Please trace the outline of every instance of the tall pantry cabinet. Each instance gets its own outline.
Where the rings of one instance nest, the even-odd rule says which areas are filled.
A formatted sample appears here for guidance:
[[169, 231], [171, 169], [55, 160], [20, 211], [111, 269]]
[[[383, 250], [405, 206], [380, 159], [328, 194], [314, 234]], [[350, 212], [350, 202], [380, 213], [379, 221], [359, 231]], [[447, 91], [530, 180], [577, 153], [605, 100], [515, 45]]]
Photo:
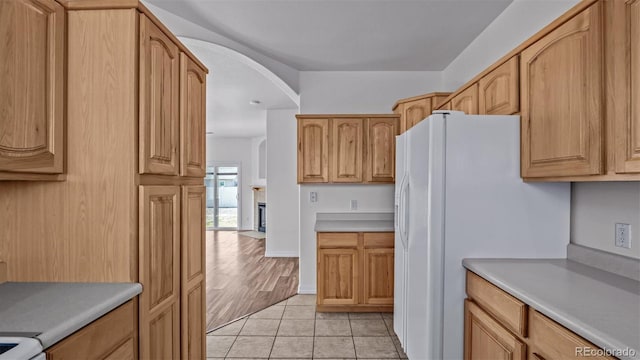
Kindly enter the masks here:
[[[60, 25], [66, 49], [58, 56], [54, 47], [48, 52], [30, 54], [38, 64], [60, 65], [67, 70], [55, 74], [64, 86], [46, 88], [48, 103], [65, 98], [63, 115], [19, 112], [13, 103], [40, 105], [40, 99], [15, 87], [16, 81], [0, 83], [0, 106], [16, 110], [5, 119], [7, 112], [1, 112], [0, 138], [8, 145], [27, 147], [42, 141], [39, 131], [44, 131], [48, 139], [60, 135], [66, 154], [65, 168], [56, 168], [56, 158], [47, 174], [64, 173], [59, 177], [42, 179], [59, 181], [5, 181], [0, 184], [0, 260], [6, 262], [9, 281], [141, 282], [144, 290], [137, 300], [138, 330], [136, 353], [140, 359], [205, 359], [205, 190], [203, 184], [205, 165], [205, 96], [207, 68], [137, 0], [116, 0], [108, 2], [85, 0], [2, 0], [0, 32], [12, 34], [21, 32], [21, 22], [4, 22], [7, 8], [17, 17], [39, 17], [28, 12], [33, 8], [46, 16], [47, 31], [56, 36]], [[8, 169], [22, 176], [26, 168], [13, 167], [0, 143], [0, 179], [38, 179], [1, 176]], [[16, 69], [15, 54], [23, 54], [26, 48], [12, 44], [15, 55], [4, 58], [0, 55], [0, 66]], [[32, 142], [17, 142], [16, 132], [34, 132], [23, 138]], [[57, 133], [58, 121], [65, 126]], [[36, 33], [51, 41], [51, 37]], [[21, 36], [12, 35], [18, 42]]]

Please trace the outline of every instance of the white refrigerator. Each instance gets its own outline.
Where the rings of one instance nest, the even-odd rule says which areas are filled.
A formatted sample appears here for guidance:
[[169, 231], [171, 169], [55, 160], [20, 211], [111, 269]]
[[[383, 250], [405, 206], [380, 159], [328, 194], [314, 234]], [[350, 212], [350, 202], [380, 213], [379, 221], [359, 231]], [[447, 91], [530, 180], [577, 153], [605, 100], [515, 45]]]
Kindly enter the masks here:
[[462, 258], [565, 258], [570, 226], [570, 183], [524, 183], [520, 177], [520, 116], [470, 116], [458, 111], [436, 113], [396, 138], [396, 163], [395, 238], [394, 329], [410, 360], [443, 359], [459, 360], [463, 358], [463, 339], [465, 284], [465, 271], [462, 265]]

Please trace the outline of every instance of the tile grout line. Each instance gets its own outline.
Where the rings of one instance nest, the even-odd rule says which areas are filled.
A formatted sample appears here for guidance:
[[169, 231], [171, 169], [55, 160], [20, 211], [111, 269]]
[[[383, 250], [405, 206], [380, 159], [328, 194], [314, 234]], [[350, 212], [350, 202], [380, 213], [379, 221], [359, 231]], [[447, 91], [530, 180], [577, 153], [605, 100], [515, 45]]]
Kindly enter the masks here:
[[[238, 337], [239, 337], [242, 330], [246, 324], [246, 322], [248, 319], [248, 317], [244, 318], [244, 322], [242, 325], [242, 326], [235, 337], [234, 340], [229, 348], [225, 354], [224, 358], [226, 359], [228, 356], [233, 346], [236, 342]], [[238, 320], [238, 321], [242, 320], [242, 319]]]

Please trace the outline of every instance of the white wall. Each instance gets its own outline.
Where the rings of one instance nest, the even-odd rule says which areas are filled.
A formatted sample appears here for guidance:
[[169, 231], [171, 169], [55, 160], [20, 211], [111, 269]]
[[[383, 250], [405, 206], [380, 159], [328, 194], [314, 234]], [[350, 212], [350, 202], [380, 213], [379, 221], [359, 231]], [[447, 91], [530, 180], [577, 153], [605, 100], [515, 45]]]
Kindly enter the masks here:
[[[301, 106], [300, 112], [304, 114], [317, 113], [390, 113], [394, 103], [399, 99], [433, 91], [441, 90], [441, 74], [437, 72], [300, 72]], [[316, 212], [341, 212], [350, 211], [350, 200], [358, 200], [358, 211], [366, 212], [379, 211], [393, 212], [394, 185], [302, 185], [300, 189], [299, 207], [300, 225], [300, 280], [299, 291], [303, 293], [316, 293], [316, 239], [314, 229]], [[318, 203], [309, 203], [309, 194], [312, 190], [318, 193]]]
[[515, 0], [450, 64], [443, 72], [443, 91], [453, 91], [468, 81], [526, 40], [576, 4], [580, 0]]
[[294, 110], [267, 110], [267, 223], [266, 256], [289, 257], [297, 257], [299, 253], [299, 208], [298, 187], [296, 178], [297, 170], [297, 127], [295, 115], [298, 111]]
[[259, 178], [260, 156], [259, 150], [260, 144], [264, 141], [266, 141], [266, 137], [256, 137], [251, 139], [251, 152], [252, 160], [251, 167], [252, 165], [251, 174], [251, 185], [266, 186], [266, 178]]
[[[572, 185], [571, 239], [572, 243], [626, 256], [640, 259], [640, 199], [640, 182], [616, 182], [614, 183], [576, 183]], [[631, 249], [618, 248], [614, 246], [615, 223], [625, 223], [631, 225]]]
[[240, 163], [241, 169], [241, 183], [239, 189], [241, 200], [241, 219], [240, 230], [253, 230], [253, 206], [252, 191], [251, 187], [252, 183], [252, 138], [218, 138], [207, 135], [207, 164], [210, 166], [216, 163]]
[[358, 72], [336, 71], [326, 72], [309, 71], [300, 73], [300, 103], [301, 113], [309, 114], [314, 113], [391, 113], [393, 104], [399, 99], [434, 91], [441, 91], [441, 72], [413, 71], [396, 71], [374, 72], [364, 71]]

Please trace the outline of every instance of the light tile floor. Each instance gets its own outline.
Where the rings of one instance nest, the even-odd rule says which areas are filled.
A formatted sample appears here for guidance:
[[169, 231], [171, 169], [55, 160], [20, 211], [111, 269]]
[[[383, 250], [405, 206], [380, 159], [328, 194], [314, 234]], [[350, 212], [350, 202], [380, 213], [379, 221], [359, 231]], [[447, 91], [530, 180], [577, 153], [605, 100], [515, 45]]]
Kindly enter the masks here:
[[317, 313], [315, 309], [316, 295], [297, 295], [282, 302], [216, 330], [207, 336], [207, 359], [389, 359], [407, 359], [393, 330], [393, 315], [385, 313]]

